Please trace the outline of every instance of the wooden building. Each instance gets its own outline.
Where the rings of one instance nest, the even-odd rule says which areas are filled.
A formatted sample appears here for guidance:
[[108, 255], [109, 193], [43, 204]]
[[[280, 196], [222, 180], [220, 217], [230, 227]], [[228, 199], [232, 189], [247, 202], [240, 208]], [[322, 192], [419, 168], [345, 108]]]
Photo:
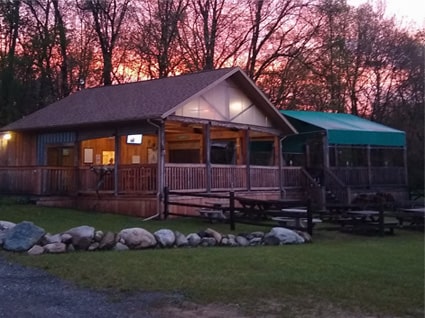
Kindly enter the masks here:
[[160, 213], [163, 190], [165, 186], [174, 191], [238, 191], [242, 194], [264, 198], [279, 198], [290, 193], [304, 196], [306, 185], [312, 185], [312, 180], [302, 167], [288, 166], [283, 168], [281, 142], [283, 137], [297, 132], [292, 125], [283, 117], [249, 78], [238, 68], [229, 68], [161, 79], [81, 90], [40, 110], [2, 128], [0, 146], [0, 192], [5, 193], [16, 193], [36, 196], [40, 204], [71, 207], [129, 214], [147, 217]]

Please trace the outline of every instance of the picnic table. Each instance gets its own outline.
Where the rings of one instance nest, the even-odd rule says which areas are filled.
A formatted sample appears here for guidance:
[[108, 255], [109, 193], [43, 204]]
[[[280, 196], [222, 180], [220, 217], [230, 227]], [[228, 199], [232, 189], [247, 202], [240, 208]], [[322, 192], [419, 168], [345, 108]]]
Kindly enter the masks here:
[[409, 222], [408, 226], [418, 226], [422, 227], [424, 225], [425, 213], [425, 207], [418, 207], [414, 208], [400, 208], [394, 215], [397, 219], [401, 227], [403, 227], [405, 222]]
[[367, 230], [371, 230], [378, 231], [380, 235], [384, 235], [386, 229], [390, 234], [394, 234], [394, 229], [398, 226], [397, 222], [390, 220], [386, 220], [384, 212], [382, 209], [378, 211], [376, 210], [353, 210], [347, 211], [344, 217], [341, 217], [339, 221], [343, 230], [346, 229], [350, 229], [351, 231], [360, 230], [360, 231]]
[[[297, 208], [287, 208], [281, 209], [280, 216], [271, 217], [275, 221], [280, 225], [286, 227], [298, 229], [303, 229], [307, 228], [308, 217], [308, 213], [307, 208], [295, 207]], [[313, 226], [318, 223], [322, 223], [322, 220], [318, 218], [312, 218], [312, 224]]]

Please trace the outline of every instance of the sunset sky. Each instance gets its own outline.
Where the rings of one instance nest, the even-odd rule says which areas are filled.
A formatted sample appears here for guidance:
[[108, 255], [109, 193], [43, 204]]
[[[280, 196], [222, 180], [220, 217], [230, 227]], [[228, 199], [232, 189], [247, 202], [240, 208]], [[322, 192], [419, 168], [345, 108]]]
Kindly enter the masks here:
[[[414, 22], [418, 28], [425, 27], [425, 17], [424, 0], [382, 0], [386, 5], [387, 17], [395, 16], [404, 25], [408, 25], [409, 23]], [[357, 5], [369, 2], [373, 4], [379, 3], [380, 0], [347, 0], [348, 4]]]

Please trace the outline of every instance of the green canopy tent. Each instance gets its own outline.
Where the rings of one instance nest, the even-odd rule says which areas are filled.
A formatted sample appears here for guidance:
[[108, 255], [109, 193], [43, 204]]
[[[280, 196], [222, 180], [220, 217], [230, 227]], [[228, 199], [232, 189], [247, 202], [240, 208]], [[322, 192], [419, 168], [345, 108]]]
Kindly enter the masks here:
[[280, 111], [297, 130], [301, 134], [288, 137], [283, 144], [293, 145], [306, 140], [315, 133], [320, 132], [325, 132], [327, 137], [327, 143], [330, 145], [369, 145], [380, 146], [405, 147], [406, 144], [404, 132], [349, 114], [305, 111]]
[[305, 167], [326, 167], [335, 166], [368, 167], [371, 174], [370, 167], [384, 167], [388, 166], [401, 167], [405, 172], [406, 166], [406, 141], [405, 132], [388, 127], [384, 125], [349, 114], [306, 111], [292, 111], [286, 110], [280, 112], [299, 133], [288, 136], [282, 141], [282, 147], [285, 158], [292, 158], [296, 153], [300, 157], [305, 157]]

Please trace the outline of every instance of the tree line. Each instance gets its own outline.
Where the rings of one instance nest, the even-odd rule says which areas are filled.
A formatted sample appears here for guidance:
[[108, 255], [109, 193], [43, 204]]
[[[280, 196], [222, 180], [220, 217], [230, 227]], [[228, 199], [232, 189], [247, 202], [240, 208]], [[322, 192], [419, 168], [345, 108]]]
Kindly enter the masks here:
[[233, 66], [240, 66], [279, 109], [297, 109], [351, 113], [407, 131], [410, 164], [422, 170], [422, 185], [424, 160], [424, 95], [425, 29], [410, 29], [401, 26], [397, 20], [385, 17], [385, 7], [366, 4], [356, 7], [349, 6], [345, 0], [6, 0], [0, 2], [0, 125], [5, 124], [81, 89], [147, 79], [160, 78], [198, 71]]

